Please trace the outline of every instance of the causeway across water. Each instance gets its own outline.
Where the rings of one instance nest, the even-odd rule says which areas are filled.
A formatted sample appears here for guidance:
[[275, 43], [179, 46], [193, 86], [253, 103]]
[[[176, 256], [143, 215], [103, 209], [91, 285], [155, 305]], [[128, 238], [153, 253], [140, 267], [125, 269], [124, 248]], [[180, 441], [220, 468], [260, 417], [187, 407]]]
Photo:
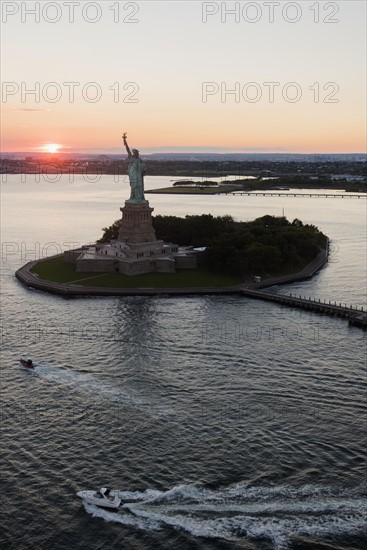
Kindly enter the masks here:
[[312, 193], [280, 192], [270, 192], [262, 191], [264, 192], [255, 191], [251, 191], [247, 192], [243, 191], [224, 191], [217, 194], [223, 194], [255, 196], [268, 196], [289, 197], [326, 198], [337, 198], [360, 199], [367, 199], [367, 193], [353, 194], [350, 193], [346, 194], [342, 193], [338, 194], [324, 193], [320, 194], [316, 193]]

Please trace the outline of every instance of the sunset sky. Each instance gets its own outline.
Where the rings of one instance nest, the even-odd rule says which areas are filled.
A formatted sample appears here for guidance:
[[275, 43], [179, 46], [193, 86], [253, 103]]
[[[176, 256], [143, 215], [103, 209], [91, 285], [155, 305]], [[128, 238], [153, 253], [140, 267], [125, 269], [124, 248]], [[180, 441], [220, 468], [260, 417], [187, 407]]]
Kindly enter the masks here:
[[[2, 2], [2, 109], [1, 151], [48, 151], [112, 153], [121, 151], [121, 134], [127, 130], [129, 142], [143, 153], [166, 151], [337, 153], [365, 152], [366, 148], [366, 3], [361, 1], [319, 2], [319, 13], [310, 8], [317, 3], [302, 0], [298, 2], [273, 2], [273, 23], [270, 2], [239, 2], [239, 20], [221, 10], [222, 5], [233, 10], [235, 2], [166, 1], [128, 2], [74, 2], [74, 22], [70, 22], [71, 8], [64, 2], [40, 2], [40, 22], [24, 9], [35, 9], [36, 2]], [[271, 102], [271, 83], [279, 83], [273, 86], [274, 98]], [[36, 96], [25, 92], [36, 88]], [[73, 103], [72, 87], [69, 82], [75, 82]], [[102, 97], [94, 101], [97, 92]], [[225, 93], [235, 89], [237, 94]]]

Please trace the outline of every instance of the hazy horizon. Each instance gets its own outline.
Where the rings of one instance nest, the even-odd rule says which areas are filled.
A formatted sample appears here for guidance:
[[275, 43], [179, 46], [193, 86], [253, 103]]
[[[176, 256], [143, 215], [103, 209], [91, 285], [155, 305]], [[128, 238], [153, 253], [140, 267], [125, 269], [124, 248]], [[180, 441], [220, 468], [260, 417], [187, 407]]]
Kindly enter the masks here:
[[[185, 156], [191, 155], [204, 156], [219, 156], [223, 157], [244, 156], [257, 156], [298, 157], [296, 156], [305, 157], [321, 156], [330, 157], [345, 156], [349, 157], [358, 156], [365, 157], [367, 162], [367, 153], [359, 151], [353, 152], [332, 152], [328, 153], [316, 152], [309, 153], [271, 150], [232, 150], [216, 150], [201, 148], [194, 149], [182, 148], [172, 149], [166, 148], [149, 150], [149, 148], [143, 148], [139, 150], [141, 156], [176, 156], [180, 155]], [[0, 151], [0, 155], [7, 156], [25, 155], [46, 157], [50, 160], [63, 157], [88, 155], [86, 156], [127, 156], [126, 152], [122, 149], [97, 150], [89, 149], [90, 150], [59, 151], [56, 153], [49, 153], [45, 151]]]

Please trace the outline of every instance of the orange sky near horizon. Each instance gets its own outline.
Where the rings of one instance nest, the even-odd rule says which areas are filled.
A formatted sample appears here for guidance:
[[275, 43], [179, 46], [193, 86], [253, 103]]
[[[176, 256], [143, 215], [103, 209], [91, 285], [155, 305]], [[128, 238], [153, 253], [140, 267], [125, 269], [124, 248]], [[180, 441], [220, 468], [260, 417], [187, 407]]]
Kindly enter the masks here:
[[366, 151], [366, 137], [362, 130], [354, 127], [340, 137], [337, 123], [316, 129], [312, 124], [308, 127], [303, 126], [302, 134], [292, 125], [283, 124], [282, 132], [259, 125], [248, 130], [240, 127], [228, 128], [224, 131], [222, 126], [217, 128], [212, 124], [209, 134], [205, 123], [202, 130], [196, 129], [194, 135], [190, 125], [180, 127], [179, 134], [162, 127], [157, 135], [154, 126], [141, 128], [136, 124], [79, 127], [73, 131], [61, 122], [55, 126], [51, 125], [41, 125], [35, 121], [29, 121], [25, 128], [10, 127], [7, 133], [5, 151], [21, 152], [28, 151], [32, 152], [43, 151], [48, 144], [60, 144], [59, 152], [84, 152], [100, 150], [102, 152], [123, 148], [121, 136], [124, 130], [127, 130], [129, 143], [138, 148], [144, 153], [145, 149], [160, 151], [176, 147], [185, 152], [207, 148], [237, 152], [249, 150], [304, 153], [362, 153]]
[[[302, 18], [293, 25], [279, 17], [271, 25], [262, 10], [262, 20], [252, 25], [229, 18], [223, 24], [220, 12], [203, 23], [202, 2], [183, 3], [142, 2], [136, 15], [137, 24], [113, 25], [110, 2], [104, 2], [100, 23], [89, 25], [77, 16], [73, 24], [65, 18], [53, 25], [43, 20], [36, 24], [31, 18], [23, 23], [13, 15], [3, 25], [1, 151], [6, 152], [44, 151], [47, 144], [61, 144], [59, 152], [118, 152], [122, 147], [122, 132], [127, 131], [129, 143], [144, 153], [166, 150], [228, 152], [343, 153], [366, 153], [366, 132], [365, 25], [366, 5], [353, 1], [341, 2], [336, 24], [315, 23], [310, 1], [303, 2]], [[72, 102], [67, 82], [77, 82]], [[269, 82], [275, 82], [274, 99], [270, 99]], [[100, 91], [100, 99], [93, 103], [95, 90]], [[297, 89], [301, 93], [297, 102], [292, 101]], [[260, 94], [258, 102], [253, 102], [253, 93]], [[56, 90], [61, 94], [56, 102], [53, 96]], [[116, 82], [119, 86], [119, 96], [116, 100]], [[91, 96], [85, 95], [86, 86]]]

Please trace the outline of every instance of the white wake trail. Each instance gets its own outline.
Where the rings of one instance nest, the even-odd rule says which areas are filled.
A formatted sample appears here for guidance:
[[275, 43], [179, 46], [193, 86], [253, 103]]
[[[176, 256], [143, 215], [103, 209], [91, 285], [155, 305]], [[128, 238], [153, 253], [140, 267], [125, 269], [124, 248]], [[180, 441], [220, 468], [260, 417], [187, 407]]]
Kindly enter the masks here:
[[242, 538], [254, 539], [265, 538], [271, 540], [276, 550], [286, 550], [294, 537], [302, 535], [320, 538], [332, 536], [342, 536], [364, 532], [367, 509], [367, 501], [363, 488], [352, 489], [309, 485], [298, 488], [290, 486], [270, 487], [251, 487], [240, 485], [214, 490], [192, 485], [180, 485], [168, 491], [158, 491], [150, 488], [145, 491], [114, 491], [125, 502], [118, 513], [107, 512], [94, 506], [86, 506], [86, 510], [96, 517], [146, 530], [155, 530], [167, 527], [187, 531], [193, 536], [231, 540]]

